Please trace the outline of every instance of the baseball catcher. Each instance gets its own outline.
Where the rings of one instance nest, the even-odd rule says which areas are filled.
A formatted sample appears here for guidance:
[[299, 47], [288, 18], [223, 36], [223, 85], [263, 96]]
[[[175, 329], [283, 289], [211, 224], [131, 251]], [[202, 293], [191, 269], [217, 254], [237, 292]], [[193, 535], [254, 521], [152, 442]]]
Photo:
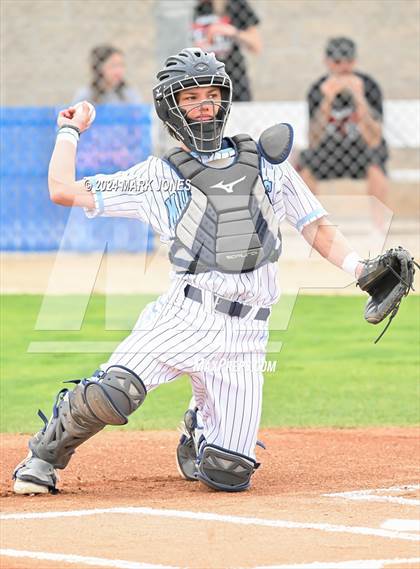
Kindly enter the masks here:
[[[263, 131], [257, 141], [246, 133], [230, 137], [223, 136], [232, 101], [232, 84], [222, 61], [198, 48], [188, 48], [169, 58], [158, 75], [153, 94], [156, 113], [177, 143], [163, 158], [153, 156], [125, 171], [75, 180], [76, 151], [80, 135], [91, 126], [95, 115], [88, 103], [61, 111], [58, 118], [59, 130], [49, 169], [50, 200], [62, 206], [82, 206], [87, 216], [129, 217], [148, 222], [168, 245], [172, 268], [170, 289], [142, 311], [132, 332], [96, 371], [57, 394], [50, 419], [41, 413], [45, 426], [29, 440], [29, 456], [14, 469], [15, 492], [20, 494], [56, 492], [57, 469], [65, 469], [78, 447], [108, 425], [121, 425], [146, 402], [148, 392], [188, 373], [195, 398], [184, 418], [184, 430], [176, 452], [178, 470], [185, 479], [220, 491], [237, 492], [248, 489], [258, 465], [255, 452], [262, 408], [263, 374], [271, 308], [281, 295], [277, 280], [277, 262], [282, 252], [281, 222], [288, 221], [325, 259], [348, 272], [371, 297], [367, 311], [368, 320], [379, 321], [395, 309], [412, 284], [413, 264], [409, 255], [400, 249], [370, 262], [363, 262], [328, 217], [325, 210], [287, 160], [293, 144], [293, 128], [288, 124], [276, 124]], [[125, 190], [132, 187], [140, 188], [135, 192]]]

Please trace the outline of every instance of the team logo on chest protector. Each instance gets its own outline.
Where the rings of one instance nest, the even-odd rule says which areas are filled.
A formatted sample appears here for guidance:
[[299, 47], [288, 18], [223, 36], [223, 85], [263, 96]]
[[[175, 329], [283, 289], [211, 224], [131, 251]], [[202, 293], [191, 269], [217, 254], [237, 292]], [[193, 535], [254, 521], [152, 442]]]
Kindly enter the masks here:
[[165, 157], [182, 177], [191, 181], [191, 198], [177, 222], [174, 241], [169, 256], [177, 271], [196, 273], [214, 270], [229, 273], [238, 273], [251, 271], [267, 263], [277, 261], [281, 251], [281, 238], [278, 221], [260, 178], [259, 165], [259, 157], [256, 143], [247, 135], [238, 135], [232, 139], [237, 146], [238, 156], [234, 164], [222, 170], [206, 166], [183, 150], [175, 149]]

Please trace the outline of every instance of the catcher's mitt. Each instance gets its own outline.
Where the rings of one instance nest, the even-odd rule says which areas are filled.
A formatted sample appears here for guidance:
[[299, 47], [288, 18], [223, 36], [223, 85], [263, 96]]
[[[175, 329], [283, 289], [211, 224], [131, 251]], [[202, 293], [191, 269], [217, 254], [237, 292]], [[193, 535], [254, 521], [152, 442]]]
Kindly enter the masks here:
[[373, 259], [364, 261], [364, 267], [357, 281], [357, 285], [370, 296], [365, 308], [364, 316], [367, 321], [373, 324], [377, 324], [384, 320], [389, 314], [391, 315], [387, 325], [375, 343], [382, 337], [399, 309], [402, 298], [408, 294], [413, 289], [414, 265], [420, 268], [409, 252], [400, 246], [398, 246]]

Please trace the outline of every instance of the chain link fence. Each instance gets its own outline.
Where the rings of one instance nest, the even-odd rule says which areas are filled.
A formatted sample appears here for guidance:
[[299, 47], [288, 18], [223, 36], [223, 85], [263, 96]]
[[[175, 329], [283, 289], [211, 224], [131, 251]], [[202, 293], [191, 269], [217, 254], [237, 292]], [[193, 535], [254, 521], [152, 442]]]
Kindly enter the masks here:
[[233, 92], [232, 97], [233, 101], [248, 101], [252, 100], [252, 94], [246, 59], [243, 52], [247, 49], [258, 54], [262, 46], [258, 27], [259, 19], [251, 4], [245, 0], [241, 0], [218, 2], [210, 2], [206, 0], [199, 0], [193, 4], [192, 15], [192, 24], [191, 37], [192, 45], [199, 47], [206, 51], [215, 53], [216, 57], [225, 63], [226, 71], [231, 78], [233, 85]]
[[[418, 150], [420, 146], [420, 100], [394, 100], [384, 102], [383, 120], [381, 130], [392, 165], [389, 171], [390, 178], [403, 182], [415, 182], [420, 180], [419, 159]], [[230, 118], [228, 123], [227, 134], [231, 136], [239, 132], [247, 132], [257, 139], [263, 130], [278, 122], [286, 122], [292, 124], [294, 131], [294, 149], [292, 159], [295, 166], [302, 164], [301, 156], [310, 145], [310, 132], [309, 109], [306, 101], [283, 101], [281, 102], [262, 102], [246, 103], [233, 105]], [[331, 122], [333, 133], [327, 127], [320, 132], [320, 138], [325, 148], [325, 155], [318, 151], [318, 155], [314, 152], [318, 162], [314, 159], [313, 169], [325, 169], [329, 161], [333, 161], [336, 151], [338, 156], [346, 153], [346, 144], [352, 145], [354, 139], [350, 136], [347, 142], [345, 135], [339, 131], [335, 134], [338, 125]], [[369, 150], [363, 147], [361, 151], [348, 151], [348, 157], [352, 159], [347, 173], [350, 178], [358, 174], [359, 164], [358, 159], [365, 160], [363, 153], [369, 154]], [[330, 170], [327, 170], [332, 178], [336, 172], [334, 162]], [[354, 129], [354, 125], [344, 123], [344, 128]]]
[[[359, 10], [353, 10], [353, 3], [310, 0], [288, 3], [275, 0], [156, 0], [148, 2], [107, 3], [95, 6], [78, 0], [32, 3], [23, 0], [5, 3], [4, 63], [2, 77], [6, 86], [2, 97], [8, 102], [1, 115], [1, 248], [7, 250], [54, 250], [61, 246], [70, 250], [101, 249], [108, 238], [110, 250], [142, 251], [150, 246], [149, 228], [134, 220], [110, 219], [85, 220], [82, 210], [69, 217], [69, 211], [48, 201], [47, 166], [54, 144], [57, 101], [92, 100], [97, 106], [97, 119], [92, 129], [82, 136], [78, 154], [78, 177], [126, 169], [153, 153], [159, 156], [176, 142], [168, 138], [151, 105], [151, 91], [156, 72], [170, 52], [192, 44], [214, 52], [225, 63], [234, 85], [233, 104], [226, 135], [247, 132], [257, 140], [264, 129], [278, 122], [291, 123], [295, 138], [291, 161], [315, 192], [319, 183], [337, 180], [367, 180], [371, 165], [384, 174], [397, 201], [406, 202], [409, 214], [418, 215], [418, 184], [420, 177], [420, 110], [418, 80], [414, 80], [415, 58], [406, 57], [418, 37], [418, 10], [413, 3], [401, 3], [398, 8], [386, 2], [360, 3]], [[353, 31], [363, 68], [376, 70], [371, 74], [358, 71], [356, 67], [340, 70], [336, 66], [351, 61], [355, 54], [344, 50], [330, 58], [335, 68], [328, 68], [321, 62], [330, 31], [319, 25], [328, 11], [332, 29]], [[36, 22], [42, 23], [46, 45], [43, 49], [45, 78], [36, 73], [33, 57], [39, 58]], [[81, 32], [90, 42], [78, 45], [65, 21], [77, 14], [81, 21]], [[393, 39], [392, 43], [371, 33], [372, 26], [380, 24], [385, 36]], [[26, 30], [24, 43], [15, 50], [13, 42], [22, 28]], [[111, 90], [104, 80], [105, 72], [116, 81]], [[83, 63], [86, 69], [85, 88], [81, 90]], [[68, 43], [72, 41], [72, 59], [68, 62]], [[392, 69], [392, 79], [383, 69]], [[39, 105], [48, 99], [49, 107]]]
[[[55, 119], [58, 108], [3, 108], [1, 115], [1, 147], [2, 159], [0, 171], [2, 192], [0, 214], [1, 227], [0, 244], [2, 249], [11, 251], [54, 250], [60, 248], [73, 251], [102, 250], [107, 242], [109, 250], [144, 251], [152, 247], [150, 232], [145, 224], [129, 219], [102, 219], [86, 220], [83, 211], [76, 209], [69, 218], [69, 209], [54, 205], [49, 199], [47, 178], [48, 166], [55, 139]], [[163, 130], [150, 105], [132, 106], [107, 106], [97, 106], [97, 118], [93, 127], [82, 136], [78, 152], [77, 167], [77, 179], [99, 173], [107, 174], [126, 169], [143, 160], [152, 152], [159, 155], [175, 143]], [[345, 157], [349, 157], [347, 177], [360, 178], [366, 165], [366, 156], [371, 156], [371, 151], [365, 147], [359, 148], [350, 140], [350, 148], [354, 149], [354, 155], [330, 135], [331, 147], [324, 141], [325, 156], [318, 150], [307, 150], [310, 141], [309, 137], [308, 104], [303, 101], [265, 103], [234, 103], [227, 129], [227, 135], [247, 132], [257, 139], [263, 130], [277, 122], [288, 122], [294, 127], [294, 149], [291, 159], [297, 168], [302, 168], [302, 156], [311, 158], [310, 166], [322, 176], [329, 178], [339, 177], [344, 172], [335, 170], [346, 166]], [[420, 144], [420, 101], [387, 101], [384, 105], [383, 135], [390, 153], [395, 155], [393, 162], [395, 168], [387, 170], [391, 180], [398, 184], [415, 185], [419, 179], [418, 151]]]
[[[70, 251], [103, 251], [106, 246], [109, 251], [126, 251], [130, 252], [147, 251], [153, 247], [152, 238], [147, 225], [135, 220], [101, 218], [87, 220], [81, 208], [66, 208], [55, 205], [50, 201], [48, 191], [48, 166], [54, 145], [56, 132], [55, 121], [59, 108], [2, 108], [0, 117], [1, 135], [1, 166], [0, 170], [1, 196], [0, 221], [0, 248], [7, 251], [47, 251], [60, 249]], [[126, 169], [147, 158], [151, 151], [151, 109], [149, 105], [133, 106], [116, 106], [104, 105], [98, 106], [95, 127], [87, 131], [81, 139], [77, 157], [77, 180], [99, 172], [107, 174]]]

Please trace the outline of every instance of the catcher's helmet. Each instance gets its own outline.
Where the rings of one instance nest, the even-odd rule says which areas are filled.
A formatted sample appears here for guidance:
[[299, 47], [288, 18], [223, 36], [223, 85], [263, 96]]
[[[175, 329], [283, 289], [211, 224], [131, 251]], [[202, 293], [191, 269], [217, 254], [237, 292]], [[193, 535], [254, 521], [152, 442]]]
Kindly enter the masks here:
[[[225, 70], [224, 64], [216, 59], [214, 53], [207, 53], [198, 48], [186, 48], [176, 55], [170, 57], [166, 60], [164, 68], [157, 75], [158, 83], [153, 90], [153, 95], [156, 112], [161, 120], [165, 123], [175, 136], [189, 148], [201, 152], [213, 152], [221, 148], [223, 133], [230, 110], [232, 95], [232, 88], [231, 81]], [[221, 91], [221, 101], [209, 101], [218, 107], [212, 120], [204, 121], [193, 121], [187, 118], [185, 110], [180, 108], [177, 101], [176, 94], [181, 90], [193, 87], [204, 87], [218, 86]]]

